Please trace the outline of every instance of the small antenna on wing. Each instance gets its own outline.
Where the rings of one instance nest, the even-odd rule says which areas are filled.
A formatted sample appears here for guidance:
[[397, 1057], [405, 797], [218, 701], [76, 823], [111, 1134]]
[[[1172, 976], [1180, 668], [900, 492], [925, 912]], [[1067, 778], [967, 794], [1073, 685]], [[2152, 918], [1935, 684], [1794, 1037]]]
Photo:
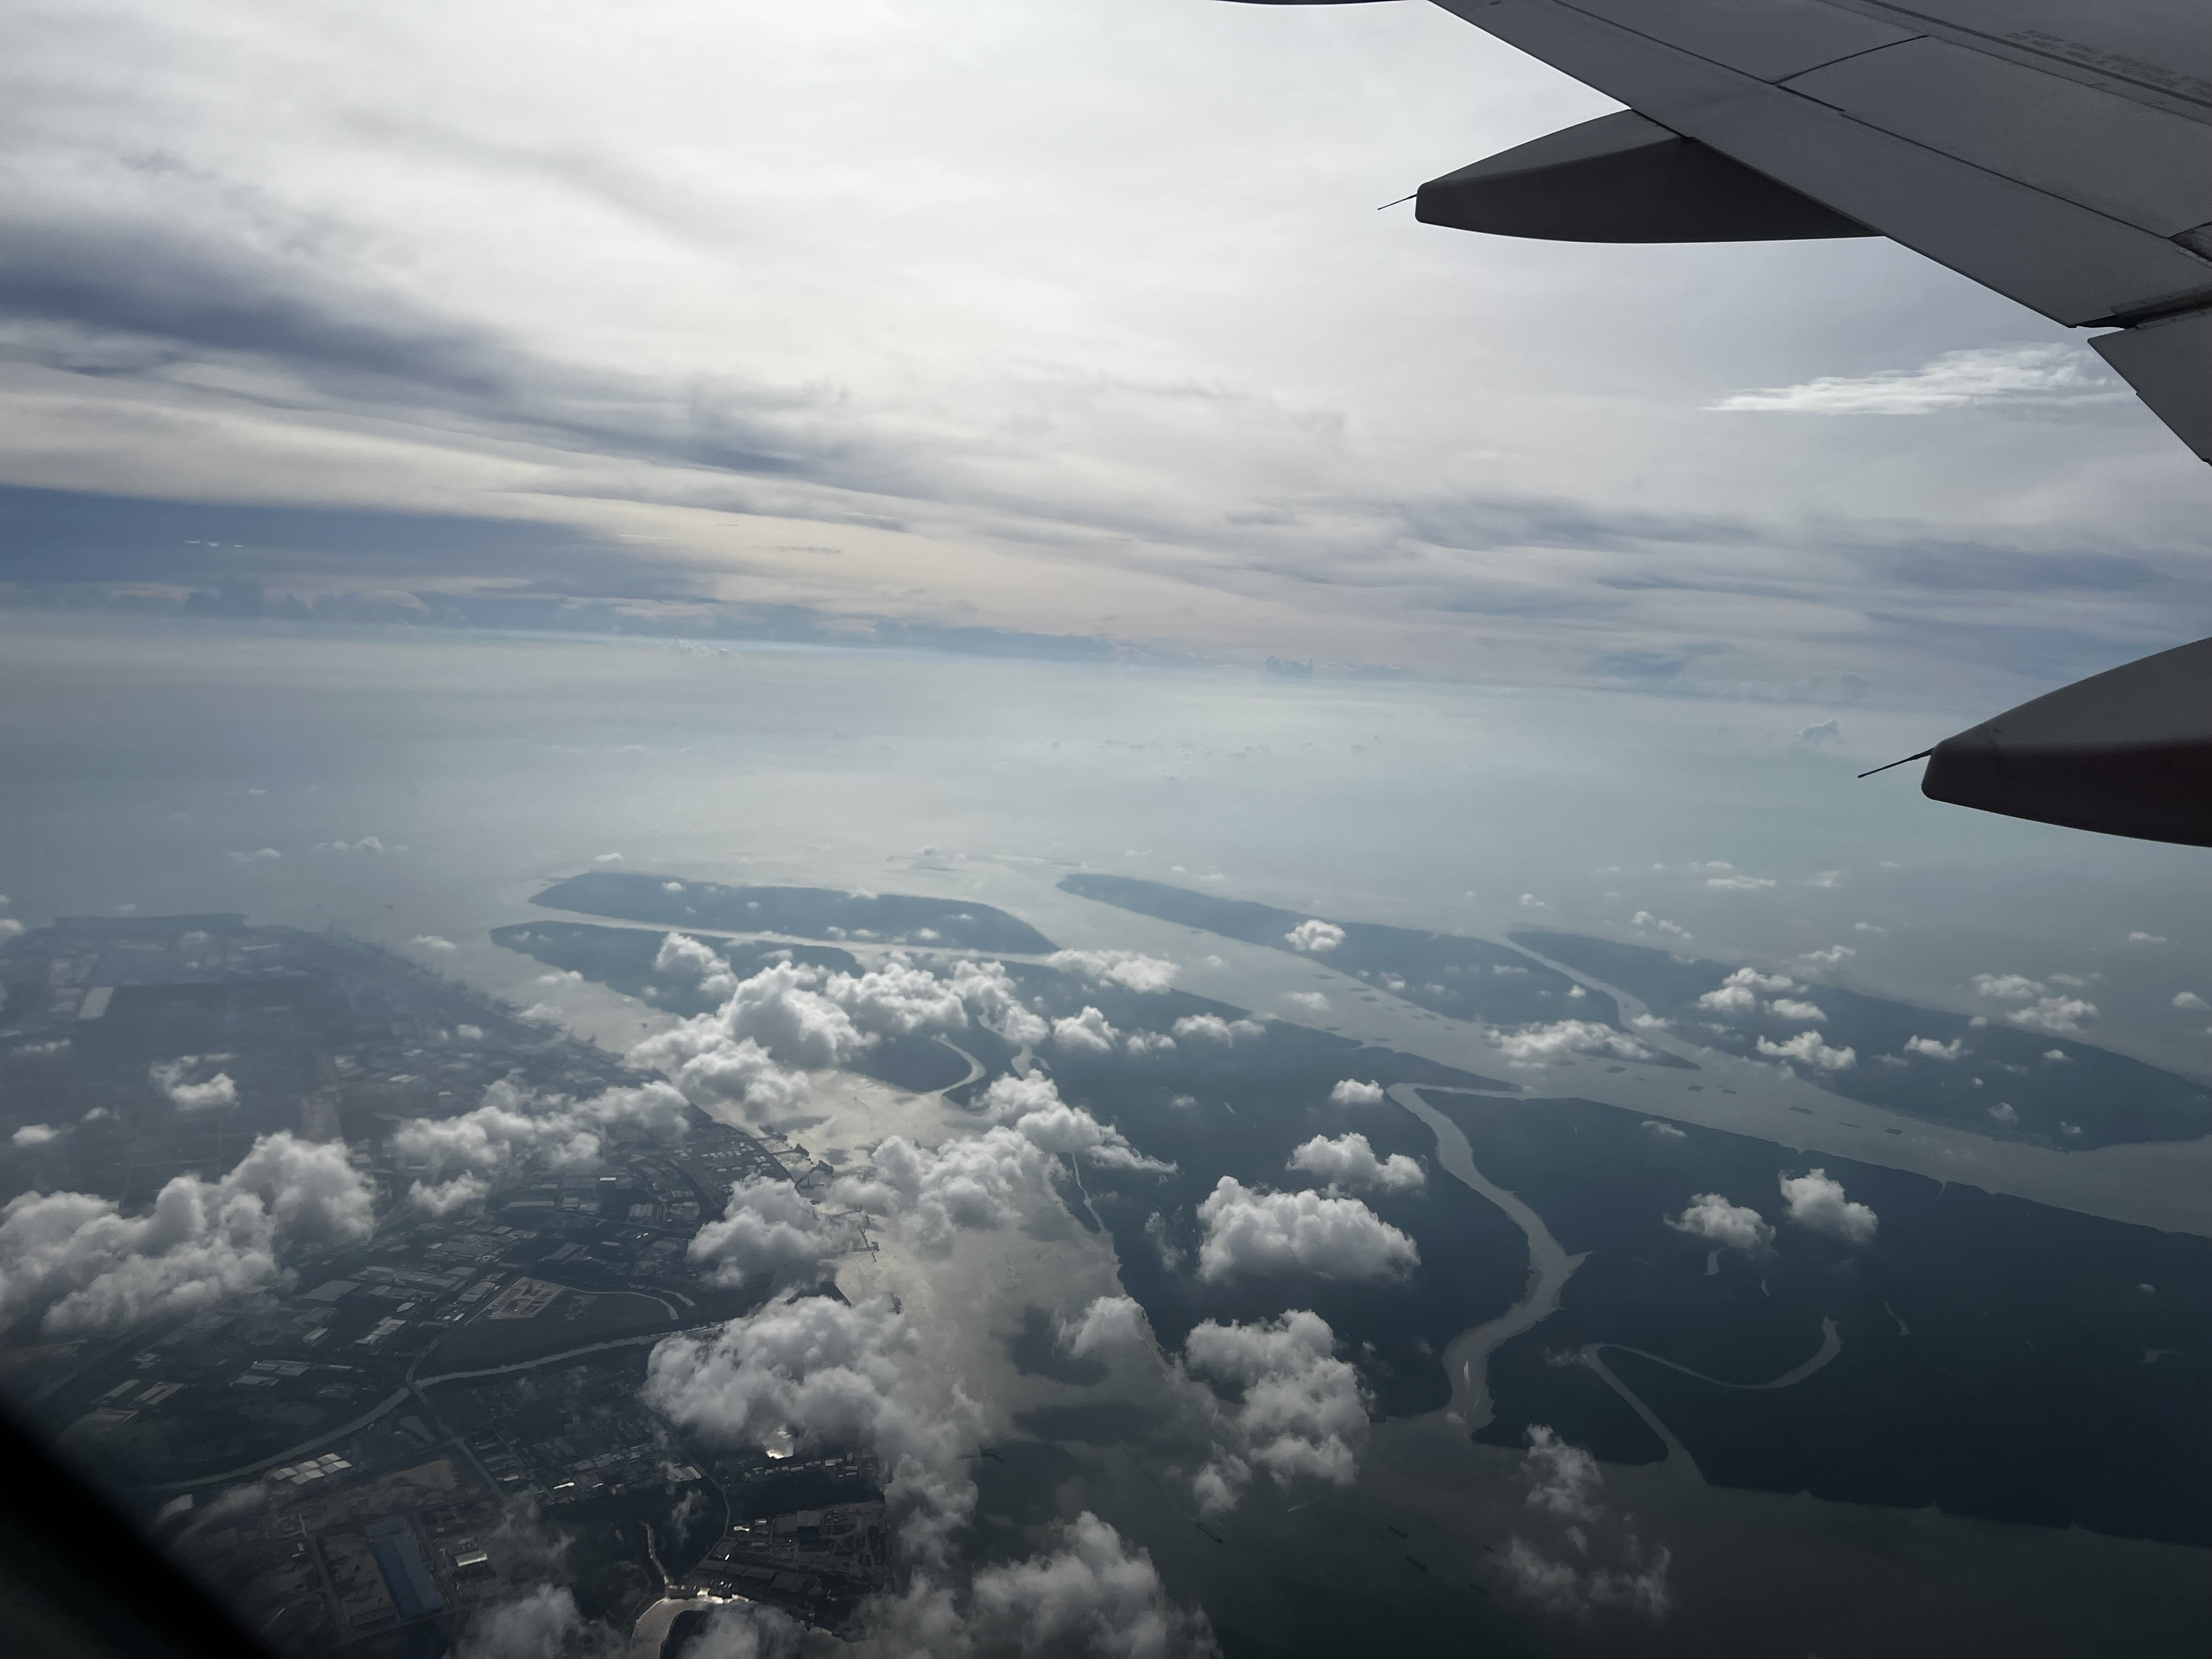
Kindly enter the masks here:
[[1863, 779], [1906, 763], [1911, 761], [1928, 758], [1935, 752], [1929, 749], [1856, 775]]
[[1379, 212], [1414, 199], [1418, 197], [1419, 191], [1414, 192], [1391, 203], [1383, 204], [1376, 210]]

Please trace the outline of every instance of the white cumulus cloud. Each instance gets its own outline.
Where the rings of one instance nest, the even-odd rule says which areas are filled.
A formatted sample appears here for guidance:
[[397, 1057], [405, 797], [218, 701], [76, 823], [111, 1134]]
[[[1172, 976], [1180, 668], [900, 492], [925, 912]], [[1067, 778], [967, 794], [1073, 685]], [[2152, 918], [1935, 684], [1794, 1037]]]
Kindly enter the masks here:
[[1110, 1054], [1119, 1043], [1120, 1035], [1098, 1008], [1087, 1005], [1079, 1015], [1054, 1019], [1052, 1024], [1052, 1040], [1058, 1047], [1075, 1053]]
[[228, 1055], [185, 1055], [168, 1061], [156, 1062], [149, 1067], [149, 1078], [165, 1097], [181, 1109], [192, 1110], [228, 1108], [238, 1103], [237, 1085], [228, 1074], [219, 1071], [198, 1081], [191, 1080], [193, 1073], [231, 1057]]
[[0, 1328], [35, 1312], [49, 1334], [118, 1332], [151, 1316], [203, 1309], [233, 1296], [278, 1285], [288, 1277], [279, 1257], [287, 1245], [353, 1243], [368, 1237], [374, 1227], [374, 1194], [363, 1177], [348, 1164], [343, 1145], [308, 1143], [282, 1131], [258, 1138], [240, 1164], [216, 1182], [189, 1174], [171, 1178], [144, 1214], [125, 1216], [113, 1200], [75, 1192], [23, 1193], [0, 1208]]
[[976, 1496], [964, 1459], [977, 1437], [977, 1413], [955, 1386], [947, 1395], [936, 1389], [914, 1362], [915, 1339], [903, 1317], [882, 1297], [851, 1304], [825, 1297], [805, 1296], [772, 1303], [706, 1335], [680, 1334], [657, 1344], [649, 1358], [644, 1397], [654, 1409], [711, 1443], [759, 1448], [787, 1433], [802, 1450], [826, 1445], [862, 1445], [885, 1474], [885, 1495], [899, 1516], [903, 1540], [927, 1556], [939, 1553], [951, 1530], [966, 1522]]
[[1584, 1054], [1634, 1060], [1648, 1059], [1651, 1051], [1635, 1038], [1602, 1024], [1570, 1019], [1547, 1024], [1532, 1024], [1514, 1031], [1496, 1034], [1492, 1040], [1510, 1065], [1526, 1069], [1556, 1063]]
[[722, 1218], [708, 1222], [694, 1237], [687, 1251], [691, 1261], [704, 1267], [711, 1281], [730, 1288], [764, 1274], [783, 1283], [811, 1285], [840, 1257], [860, 1246], [864, 1237], [854, 1218], [824, 1213], [787, 1180], [752, 1175], [733, 1183]]
[[1380, 1105], [1385, 1098], [1385, 1091], [1378, 1082], [1347, 1079], [1340, 1080], [1333, 1086], [1329, 1097], [1332, 1103], [1340, 1106], [1360, 1106]]
[[1418, 1265], [1419, 1255], [1413, 1240], [1358, 1200], [1306, 1191], [1288, 1193], [1246, 1188], [1233, 1176], [1223, 1176], [1198, 1209], [1205, 1231], [1199, 1254], [1199, 1277], [1215, 1281], [1253, 1274], [1304, 1273], [1340, 1281], [1402, 1278]]
[[1957, 1061], [1963, 1053], [1963, 1039], [1954, 1039], [1948, 1042], [1915, 1036], [1908, 1039], [1901, 1050], [1905, 1054], [1945, 1061]]
[[2008, 1011], [2003, 1017], [2010, 1023], [2025, 1029], [2052, 1035], [2079, 1036], [2082, 1022], [2097, 1017], [2099, 1011], [2094, 1004], [2079, 998], [2053, 995], [2039, 998], [2032, 1006]]
[[1232, 1046], [1238, 1041], [1255, 1039], [1265, 1036], [1266, 1026], [1261, 1023], [1243, 1018], [1229, 1020], [1214, 1014], [1199, 1014], [1178, 1018], [1171, 1029], [1176, 1037]]
[[1878, 1217], [1868, 1205], [1847, 1199], [1842, 1184], [1816, 1167], [1802, 1176], [1780, 1178], [1779, 1186], [1792, 1222], [1856, 1245], [1871, 1242], [1878, 1229]]
[[1565, 1443], [1548, 1425], [1534, 1425], [1528, 1431], [1529, 1447], [1523, 1469], [1529, 1484], [1526, 1504], [1532, 1515], [1558, 1529], [1569, 1553], [1553, 1557], [1516, 1533], [1499, 1563], [1505, 1583], [1513, 1592], [1552, 1613], [1586, 1618], [1598, 1607], [1621, 1607], [1655, 1620], [1664, 1617], [1672, 1602], [1667, 1580], [1671, 1556], [1663, 1547], [1646, 1554], [1632, 1529], [1624, 1530], [1615, 1549], [1619, 1565], [1603, 1565], [1597, 1558], [1604, 1548], [1594, 1535], [1607, 1516], [1601, 1471], [1587, 1449]]
[[1418, 1191], [1425, 1185], [1425, 1175], [1420, 1164], [1410, 1156], [1395, 1153], [1379, 1160], [1364, 1134], [1352, 1133], [1333, 1139], [1317, 1135], [1293, 1150], [1287, 1168], [1315, 1176], [1333, 1188], [1379, 1188], [1389, 1192]]
[[1161, 1355], [1142, 1310], [1128, 1297], [1109, 1297], [1091, 1302], [1079, 1318], [1060, 1324], [1060, 1344], [1074, 1355], [1152, 1370], [1160, 1391], [1158, 1415], [1208, 1445], [1203, 1467], [1192, 1483], [1203, 1510], [1217, 1514], [1233, 1508], [1255, 1477], [1264, 1476], [1279, 1489], [1303, 1477], [1346, 1486], [1352, 1480], [1368, 1435], [1370, 1400], [1355, 1367], [1338, 1355], [1335, 1334], [1326, 1321], [1310, 1310], [1292, 1310], [1274, 1319], [1247, 1324], [1203, 1322], [1190, 1332], [1182, 1357]]
[[1334, 951], [1344, 942], [1346, 933], [1342, 927], [1318, 919], [1309, 919], [1300, 922], [1283, 937], [1296, 951], [1314, 954], [1322, 954]]
[[586, 1167], [598, 1162], [611, 1135], [634, 1135], [664, 1141], [679, 1139], [689, 1127], [684, 1096], [664, 1082], [611, 1089], [580, 1102], [561, 1095], [538, 1095], [503, 1079], [488, 1086], [477, 1107], [445, 1119], [419, 1117], [403, 1121], [392, 1133], [390, 1146], [404, 1164], [422, 1166], [422, 1173], [407, 1194], [410, 1202], [434, 1213], [447, 1213], [486, 1197], [492, 1182], [530, 1164], [558, 1169]]
[[1701, 1237], [1721, 1246], [1757, 1251], [1771, 1241], [1773, 1229], [1755, 1209], [1734, 1204], [1719, 1194], [1705, 1193], [1696, 1194], [1679, 1216], [1667, 1218], [1668, 1226]]
[[1179, 971], [1176, 963], [1134, 951], [1113, 950], [1084, 951], [1061, 950], [1045, 958], [1048, 966], [1079, 974], [1096, 982], [1111, 984], [1141, 994], [1157, 994], [1170, 989]]
[[1832, 1073], [1850, 1069], [1856, 1063], [1856, 1050], [1849, 1046], [1831, 1046], [1816, 1032], [1807, 1030], [1778, 1043], [1761, 1036], [1756, 1042], [1757, 1052], [1766, 1057], [1795, 1061], [1822, 1072]]

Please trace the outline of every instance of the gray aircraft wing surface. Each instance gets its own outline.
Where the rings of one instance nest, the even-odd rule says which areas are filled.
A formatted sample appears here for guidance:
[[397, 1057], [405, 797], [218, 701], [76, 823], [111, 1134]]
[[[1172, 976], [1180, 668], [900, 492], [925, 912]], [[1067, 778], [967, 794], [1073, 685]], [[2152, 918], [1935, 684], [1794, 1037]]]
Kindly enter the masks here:
[[[2212, 0], [1443, 0], [1434, 3], [1628, 106], [1431, 179], [1418, 191], [1417, 216], [1429, 223], [1492, 234], [1597, 242], [1681, 242], [1885, 235], [2067, 326], [2109, 329], [2089, 343], [2199, 458], [2212, 462]], [[2161, 653], [2052, 692], [1934, 746], [1922, 787], [1930, 798], [2059, 825], [2138, 838], [2212, 847], [2212, 640]], [[1270, 4], [1346, 3], [1358, 0], [1250, 0]]]
[[[1627, 106], [1629, 112], [1582, 125], [1425, 185], [1418, 210], [1426, 222], [1498, 233], [1598, 241], [1689, 241], [1876, 234], [1888, 237], [2067, 326], [2112, 328], [2090, 343], [2199, 457], [2212, 462], [2212, 4], [2202, 0], [1434, 0], [1449, 12]], [[1342, 3], [1346, 0], [1255, 0], [1259, 3]]]

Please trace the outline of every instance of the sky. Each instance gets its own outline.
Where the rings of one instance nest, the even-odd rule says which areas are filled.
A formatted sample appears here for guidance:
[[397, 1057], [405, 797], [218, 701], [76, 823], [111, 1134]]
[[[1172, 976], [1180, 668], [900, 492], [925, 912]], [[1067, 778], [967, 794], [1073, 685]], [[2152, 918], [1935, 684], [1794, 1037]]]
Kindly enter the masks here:
[[1501, 684], [1640, 686], [1711, 696], [1997, 707], [2201, 632], [2203, 470], [2071, 334], [1885, 240], [1651, 248], [1528, 244], [1419, 226], [1395, 200], [1428, 178], [1612, 107], [1605, 100], [1419, 0], [1333, 8], [1152, 0], [514, 4], [368, 9], [126, 3], [15, 7], [0, 24], [0, 207], [15, 229], [0, 262], [0, 581], [17, 603], [127, 603], [237, 582], [423, 621], [452, 596], [531, 598], [597, 627], [611, 617], [906, 637], [1083, 636], [1164, 657], [1252, 662], [1267, 655]]

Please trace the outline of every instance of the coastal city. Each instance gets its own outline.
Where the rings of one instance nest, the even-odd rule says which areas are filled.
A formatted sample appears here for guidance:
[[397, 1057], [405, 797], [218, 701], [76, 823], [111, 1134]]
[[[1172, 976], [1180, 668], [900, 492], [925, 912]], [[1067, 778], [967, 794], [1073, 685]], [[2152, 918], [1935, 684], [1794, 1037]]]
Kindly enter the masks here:
[[442, 1650], [480, 1610], [550, 1583], [569, 1589], [586, 1613], [623, 1627], [663, 1596], [740, 1595], [832, 1627], [885, 1578], [882, 1497], [864, 1458], [834, 1449], [793, 1456], [693, 1443], [647, 1407], [640, 1389], [652, 1345], [757, 1307], [770, 1286], [712, 1283], [686, 1252], [740, 1178], [805, 1179], [816, 1170], [804, 1146], [718, 1123], [688, 1105], [657, 1131], [623, 1120], [599, 1126], [592, 1157], [566, 1146], [522, 1151], [447, 1213], [420, 1200], [437, 1155], [410, 1149], [406, 1126], [456, 1119], [499, 1085], [523, 1097], [570, 1101], [647, 1082], [603, 1052], [391, 953], [341, 936], [250, 927], [235, 915], [64, 920], [0, 944], [0, 1085], [9, 1193], [68, 1192], [139, 1207], [179, 1176], [218, 1184], [262, 1136], [337, 1147], [374, 1196], [374, 1226], [365, 1239], [287, 1249], [291, 1273], [210, 1301], [173, 1297], [80, 1325], [19, 1318], [0, 1346], [0, 1382], [28, 1423], [93, 1473], [277, 1650], [399, 1655]]

